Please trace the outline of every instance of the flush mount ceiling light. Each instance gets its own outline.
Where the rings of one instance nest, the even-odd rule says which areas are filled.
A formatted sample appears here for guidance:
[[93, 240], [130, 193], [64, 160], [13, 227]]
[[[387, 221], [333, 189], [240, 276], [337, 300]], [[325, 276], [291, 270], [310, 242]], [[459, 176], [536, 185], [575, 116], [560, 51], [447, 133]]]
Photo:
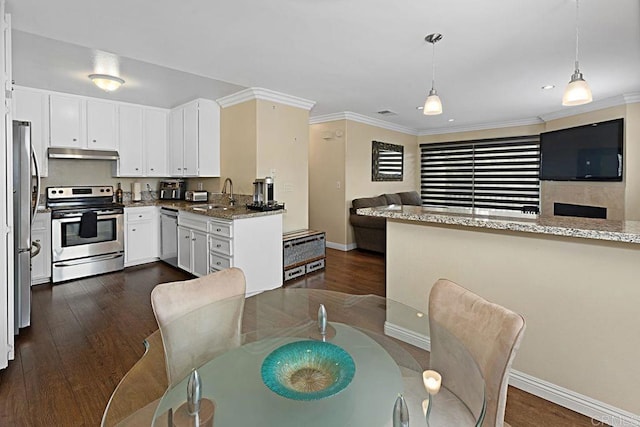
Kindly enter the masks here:
[[564, 93], [562, 101], [562, 105], [567, 106], [571, 106], [580, 105], [592, 102], [592, 94], [588, 85], [579, 69], [579, 58], [578, 60], [579, 46], [579, 0], [576, 0], [576, 46], [575, 69], [572, 75], [569, 83]]
[[438, 115], [442, 113], [442, 104], [440, 99], [435, 88], [435, 44], [443, 38], [442, 34], [438, 33], [434, 33], [426, 36], [425, 41], [432, 44], [433, 48], [432, 61], [432, 86], [424, 105], [423, 112], [424, 115]]
[[90, 74], [88, 77], [92, 80], [94, 84], [104, 91], [111, 92], [117, 90], [125, 81], [119, 77], [103, 74]]

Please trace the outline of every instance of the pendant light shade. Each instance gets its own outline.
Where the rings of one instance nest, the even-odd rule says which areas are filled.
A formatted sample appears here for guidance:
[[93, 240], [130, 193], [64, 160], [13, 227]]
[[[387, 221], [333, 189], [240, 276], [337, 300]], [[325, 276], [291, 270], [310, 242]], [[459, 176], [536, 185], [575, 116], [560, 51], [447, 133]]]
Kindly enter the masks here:
[[97, 86], [101, 89], [105, 91], [110, 92], [117, 90], [123, 83], [124, 85], [124, 80], [118, 77], [104, 74], [92, 74], [88, 76], [93, 82]]
[[426, 36], [425, 41], [432, 44], [433, 48], [432, 63], [432, 86], [424, 105], [423, 112], [424, 115], [437, 115], [442, 114], [443, 109], [442, 107], [442, 103], [435, 89], [435, 44], [443, 38], [442, 34], [437, 33], [433, 33]]
[[423, 110], [423, 115], [437, 115], [442, 114], [442, 104], [440, 99], [435, 89], [431, 89], [425, 103]]
[[580, 105], [592, 102], [592, 94], [588, 84], [584, 79], [582, 74], [579, 69], [579, 0], [576, 0], [576, 46], [575, 69], [572, 75], [569, 83], [564, 93], [562, 101], [562, 105], [567, 106], [573, 106]]

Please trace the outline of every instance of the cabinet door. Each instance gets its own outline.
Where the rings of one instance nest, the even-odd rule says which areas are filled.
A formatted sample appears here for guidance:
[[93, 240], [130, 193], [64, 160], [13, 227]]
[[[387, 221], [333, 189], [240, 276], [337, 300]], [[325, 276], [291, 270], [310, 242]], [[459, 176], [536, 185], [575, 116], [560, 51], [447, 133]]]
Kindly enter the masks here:
[[189, 229], [178, 226], [178, 267], [188, 272], [192, 272], [191, 261], [191, 249], [192, 245], [191, 238], [191, 232]]
[[158, 110], [144, 109], [144, 152], [146, 155], [146, 176], [167, 176], [166, 156], [167, 152], [167, 113], [163, 111]]
[[116, 141], [116, 105], [112, 103], [99, 101], [87, 100], [87, 122], [88, 142], [87, 147], [90, 149], [108, 149], [115, 150], [117, 146]]
[[143, 176], [143, 110], [141, 107], [125, 106], [120, 106], [119, 111], [119, 176]]
[[125, 263], [130, 263], [139, 260], [144, 260], [155, 257], [156, 249], [153, 246], [153, 237], [154, 229], [152, 221], [141, 221], [127, 224], [126, 235], [125, 258]]
[[32, 145], [39, 163], [40, 171], [40, 175], [44, 177], [48, 176], [48, 164], [47, 151], [49, 140], [48, 136], [49, 132], [48, 111], [48, 94], [39, 92], [17, 88], [13, 92], [13, 120], [27, 121], [31, 123], [31, 139]]
[[193, 230], [191, 233], [192, 235], [192, 264], [193, 268], [192, 273], [197, 276], [203, 276], [209, 273], [208, 264], [207, 236], [204, 232], [202, 232]]
[[198, 102], [198, 176], [207, 176], [220, 177], [220, 108], [216, 101], [201, 99]]
[[82, 100], [78, 98], [58, 95], [50, 95], [50, 146], [57, 147], [83, 148], [84, 142], [82, 136], [82, 121], [83, 117], [82, 110]]
[[51, 265], [48, 259], [46, 251], [48, 238], [47, 234], [48, 230], [42, 229], [37, 230], [33, 228], [31, 235], [32, 242], [38, 243], [40, 246], [40, 252], [35, 257], [31, 258], [31, 278], [32, 284], [42, 283], [43, 281], [47, 281], [51, 274]]
[[183, 176], [184, 142], [184, 132], [183, 109], [180, 108], [172, 110], [170, 114], [170, 138], [168, 151], [170, 168], [169, 172], [171, 176]]
[[184, 108], [184, 153], [183, 168], [184, 176], [198, 176], [198, 157], [199, 153], [198, 146], [198, 102], [188, 104]]

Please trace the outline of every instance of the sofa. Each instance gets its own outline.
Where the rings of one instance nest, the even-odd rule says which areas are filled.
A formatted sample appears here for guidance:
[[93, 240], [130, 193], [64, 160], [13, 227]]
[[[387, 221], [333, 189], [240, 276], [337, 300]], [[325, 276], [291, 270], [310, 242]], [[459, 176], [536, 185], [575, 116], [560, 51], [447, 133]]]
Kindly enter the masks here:
[[357, 209], [362, 208], [395, 205], [407, 205], [422, 206], [420, 195], [415, 191], [397, 193], [385, 194], [375, 197], [361, 198], [353, 199], [350, 211], [350, 223], [353, 228], [355, 240], [357, 248], [385, 254], [386, 248], [386, 218], [365, 216], [356, 214]]

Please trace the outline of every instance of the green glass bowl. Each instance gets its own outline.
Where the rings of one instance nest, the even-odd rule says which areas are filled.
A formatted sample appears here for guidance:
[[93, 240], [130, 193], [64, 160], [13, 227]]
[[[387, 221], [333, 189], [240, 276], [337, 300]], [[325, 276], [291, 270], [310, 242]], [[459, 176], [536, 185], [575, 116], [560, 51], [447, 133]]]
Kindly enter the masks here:
[[262, 380], [267, 387], [279, 395], [294, 400], [319, 400], [337, 394], [349, 385], [355, 374], [355, 364], [351, 356], [343, 348], [327, 342], [307, 340], [286, 344], [274, 350], [264, 359], [261, 369]]

